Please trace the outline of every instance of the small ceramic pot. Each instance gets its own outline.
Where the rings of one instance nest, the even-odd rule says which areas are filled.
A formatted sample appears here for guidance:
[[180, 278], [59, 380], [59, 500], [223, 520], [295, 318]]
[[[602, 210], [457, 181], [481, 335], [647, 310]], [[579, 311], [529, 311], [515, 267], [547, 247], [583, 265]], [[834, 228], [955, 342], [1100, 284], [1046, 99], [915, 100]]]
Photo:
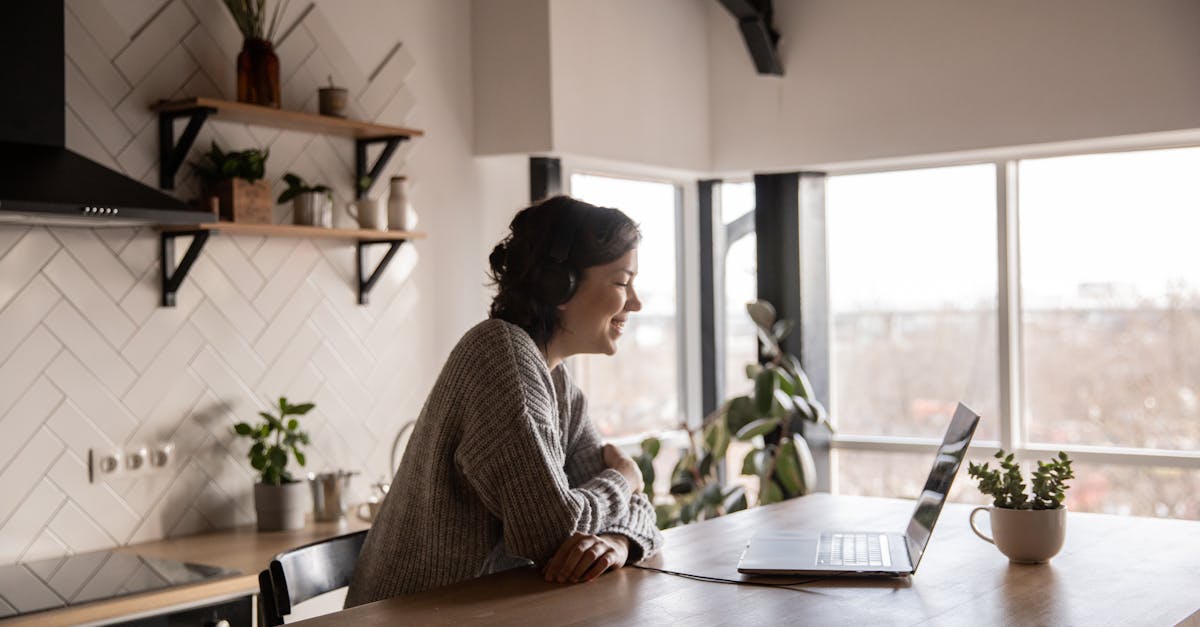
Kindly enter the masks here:
[[300, 529], [305, 526], [305, 514], [309, 506], [308, 489], [305, 483], [297, 481], [290, 483], [285, 483], [278, 486], [256, 482], [254, 489], [254, 497], [257, 520], [258, 531], [275, 531]]
[[[991, 507], [977, 507], [971, 512], [969, 520], [972, 529], [980, 538], [993, 544], [1014, 563], [1031, 564], [1045, 563], [1060, 551], [1064, 543], [1066, 526], [1067, 510], [1065, 506], [1054, 510], [1028, 510]], [[976, 526], [975, 519], [976, 514], [983, 511], [989, 511], [992, 537], [986, 535]]]

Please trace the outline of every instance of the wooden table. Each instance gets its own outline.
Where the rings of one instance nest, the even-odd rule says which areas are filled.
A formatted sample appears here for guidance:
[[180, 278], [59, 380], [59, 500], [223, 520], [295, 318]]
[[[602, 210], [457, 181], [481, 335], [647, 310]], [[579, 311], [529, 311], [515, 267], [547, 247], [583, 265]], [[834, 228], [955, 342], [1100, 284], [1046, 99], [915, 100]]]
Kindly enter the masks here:
[[185, 585], [25, 615], [0, 621], [6, 627], [26, 625], [48, 627], [114, 620], [126, 616], [170, 609], [219, 599], [258, 594], [258, 573], [267, 567], [274, 555], [287, 549], [367, 528], [368, 524], [351, 516], [339, 522], [308, 522], [304, 528], [290, 531], [260, 532], [251, 525], [191, 536], [185, 536], [120, 547], [114, 550], [125, 553], [222, 567], [242, 574], [189, 585]]
[[[969, 505], [947, 504], [916, 576], [894, 580], [831, 579], [785, 589], [704, 582], [627, 567], [586, 584], [546, 584], [532, 568], [510, 571], [418, 594], [381, 601], [297, 623], [306, 625], [491, 624], [775, 625], [786, 624], [850, 625], [875, 624], [1003, 625], [1200, 625], [1200, 522], [1070, 513], [1065, 549], [1046, 566], [1013, 565], [992, 546], [974, 536], [968, 525]], [[735, 565], [747, 540], [757, 528], [784, 528], [817, 531], [823, 528], [904, 529], [913, 504], [907, 500], [815, 495], [667, 531], [664, 551], [644, 564], [664, 569], [748, 581], [773, 580], [738, 576]]]

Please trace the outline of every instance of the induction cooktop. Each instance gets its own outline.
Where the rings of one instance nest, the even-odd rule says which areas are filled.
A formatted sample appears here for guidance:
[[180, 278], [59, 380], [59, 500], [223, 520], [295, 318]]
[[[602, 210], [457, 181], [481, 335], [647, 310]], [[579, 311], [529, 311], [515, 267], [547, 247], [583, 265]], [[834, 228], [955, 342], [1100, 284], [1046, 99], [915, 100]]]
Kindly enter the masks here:
[[215, 567], [112, 551], [98, 551], [50, 559], [0, 566], [0, 618], [71, 606], [181, 585], [217, 579], [240, 574], [236, 571]]

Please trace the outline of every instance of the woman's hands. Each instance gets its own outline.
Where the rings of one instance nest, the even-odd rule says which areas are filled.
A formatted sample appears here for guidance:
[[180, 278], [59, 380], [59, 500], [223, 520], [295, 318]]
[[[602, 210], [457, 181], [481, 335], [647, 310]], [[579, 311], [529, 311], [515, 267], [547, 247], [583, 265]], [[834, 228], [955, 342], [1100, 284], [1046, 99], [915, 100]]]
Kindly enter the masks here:
[[624, 565], [628, 557], [629, 541], [625, 536], [614, 534], [593, 535], [575, 531], [560, 547], [543, 569], [546, 581], [558, 583], [591, 581], [608, 570], [619, 568]]
[[604, 444], [602, 451], [604, 464], [608, 467], [617, 471], [624, 476], [631, 488], [632, 493], [636, 494], [642, 491], [644, 486], [642, 474], [636, 462], [613, 444]]

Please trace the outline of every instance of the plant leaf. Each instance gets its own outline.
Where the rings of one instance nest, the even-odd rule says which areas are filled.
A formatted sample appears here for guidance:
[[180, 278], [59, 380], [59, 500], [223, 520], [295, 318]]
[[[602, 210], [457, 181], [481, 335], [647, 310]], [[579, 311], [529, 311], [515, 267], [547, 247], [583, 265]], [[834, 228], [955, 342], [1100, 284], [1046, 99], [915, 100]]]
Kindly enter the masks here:
[[297, 462], [303, 467], [306, 463], [306, 458], [304, 454], [300, 450], [293, 448], [293, 453], [296, 458]]
[[749, 396], [740, 396], [730, 400], [727, 405], [726, 417], [726, 421], [729, 431], [735, 434], [752, 421], [756, 419], [756, 415], [753, 402]]
[[754, 437], [764, 435], [779, 426], [779, 419], [771, 417], [752, 421], [737, 432], [736, 438], [743, 441], [753, 439]]
[[641, 445], [642, 451], [652, 459], [656, 457], [660, 451], [661, 443], [658, 438], [649, 437], [642, 440]]
[[776, 378], [772, 369], [766, 367], [758, 375], [755, 380], [754, 409], [758, 416], [764, 416], [769, 414], [771, 410], [771, 405], [776, 383]]
[[757, 327], [763, 330], [769, 331], [774, 324], [777, 318], [776, 311], [772, 304], [764, 300], [757, 300], [753, 302], [747, 303], [746, 308], [750, 317]]
[[757, 449], [753, 449], [745, 456], [740, 474], [753, 476], [758, 474], [758, 468], [757, 459], [760, 451]]
[[287, 428], [289, 431], [293, 431], [298, 428], [298, 420], [293, 418], [289, 420], [287, 424]]
[[238, 435], [245, 436], [251, 436], [254, 431], [252, 427], [248, 424], [244, 422], [240, 422], [234, 425], [235, 431]]

